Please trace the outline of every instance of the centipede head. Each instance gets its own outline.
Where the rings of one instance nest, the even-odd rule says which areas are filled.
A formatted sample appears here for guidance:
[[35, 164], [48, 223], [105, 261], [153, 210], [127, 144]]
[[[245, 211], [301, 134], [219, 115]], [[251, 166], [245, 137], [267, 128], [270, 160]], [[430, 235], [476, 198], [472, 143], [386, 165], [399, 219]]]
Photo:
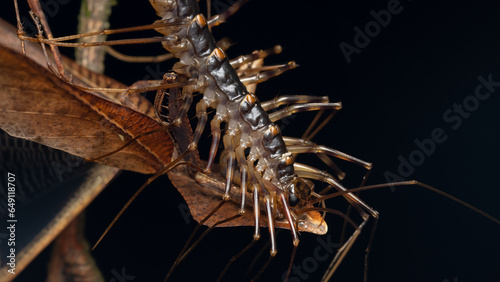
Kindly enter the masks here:
[[320, 213], [314, 211], [302, 212], [303, 208], [311, 208], [310, 199], [311, 199], [314, 187], [313, 183], [297, 176], [294, 172], [293, 163], [294, 165], [293, 157], [288, 153], [283, 155], [276, 169], [276, 178], [271, 180], [263, 180], [261, 186], [267, 191], [261, 198], [262, 203], [266, 197], [265, 195], [271, 195], [273, 203], [275, 207], [275, 227], [291, 229], [293, 233], [302, 231], [322, 235], [327, 233], [328, 227]]

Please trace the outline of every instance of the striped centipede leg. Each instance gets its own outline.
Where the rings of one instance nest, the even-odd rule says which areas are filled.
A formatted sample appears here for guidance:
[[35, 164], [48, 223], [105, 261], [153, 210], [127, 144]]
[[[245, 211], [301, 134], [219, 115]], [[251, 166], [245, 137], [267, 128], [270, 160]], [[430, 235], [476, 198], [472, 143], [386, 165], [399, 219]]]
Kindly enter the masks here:
[[[317, 117], [320, 115], [322, 110], [329, 110], [333, 111], [331, 116], [341, 109], [341, 103], [328, 103], [328, 97], [320, 96], [302, 96], [284, 96], [278, 97], [270, 101], [264, 102], [264, 109], [267, 111], [278, 107], [285, 104], [296, 103], [278, 111], [274, 112], [269, 115], [270, 119], [274, 122], [292, 115], [295, 113], [307, 111], [319, 111]], [[345, 173], [341, 170], [327, 157], [321, 154], [319, 156], [333, 171], [336, 177], [341, 180], [345, 177]], [[305, 144], [306, 140], [300, 139], [295, 139], [283, 136], [283, 138], [287, 146], [290, 145], [296, 145]], [[351, 156], [346, 155], [344, 159], [348, 160], [351, 159], [355, 162], [356, 158]], [[345, 155], [345, 153], [335, 151], [335, 154], [339, 156]], [[317, 118], [311, 123], [310, 127], [314, 126], [317, 120]], [[366, 167], [366, 162], [360, 161], [359, 163]], [[299, 152], [291, 152], [295, 154]]]
[[[317, 122], [319, 117], [324, 110], [330, 110], [334, 112], [323, 122], [322, 126], [328, 122], [334, 114], [342, 108], [342, 103], [329, 103], [329, 97], [324, 96], [291, 95], [293, 96], [280, 96], [268, 101], [262, 102], [262, 108], [269, 113], [269, 117], [273, 123], [274, 122], [292, 115], [291, 114], [308, 111], [319, 111], [317, 116], [310, 126], [313, 127]], [[274, 112], [269, 112], [272, 110], [278, 108], [283, 105], [288, 105], [293, 104], [287, 108]], [[314, 134], [309, 134], [310, 128], [307, 129], [304, 135], [308, 139], [312, 138]], [[318, 131], [319, 129], [314, 130]]]
[[[262, 103], [265, 110], [269, 112], [272, 109], [278, 108], [279, 106], [289, 104], [301, 104], [310, 103], [323, 104], [318, 107], [312, 105], [309, 108], [307, 105], [295, 106], [299, 109], [286, 109], [281, 111], [290, 113], [289, 114], [281, 113], [270, 113], [270, 119], [274, 122], [280, 119], [297, 112], [305, 111], [318, 110], [318, 112], [300, 139], [309, 140], [313, 138], [333, 117], [341, 107], [341, 103], [329, 103], [329, 98], [326, 96], [314, 96], [298, 95], [296, 96], [281, 96], [269, 101]], [[333, 164], [331, 166], [339, 179], [343, 179], [346, 175]], [[333, 111], [325, 118], [323, 120], [319, 126], [316, 126], [320, 119], [325, 109]], [[331, 107], [327, 106], [331, 104]]]
[[[332, 148], [321, 145], [317, 145], [310, 141], [302, 139], [283, 136], [283, 139], [287, 145], [287, 149], [293, 154], [306, 153], [316, 153], [320, 159], [331, 168], [338, 179], [342, 180], [345, 175], [327, 155], [329, 155], [362, 166], [367, 170], [361, 183], [362, 187], [367, 180], [373, 164], [364, 161], [352, 156], [339, 151]], [[275, 121], [276, 120], [285, 117], [287, 113], [291, 114], [295, 112], [309, 110], [314, 110], [315, 105], [306, 104], [294, 105], [290, 108], [297, 107], [300, 109], [295, 111], [288, 108], [270, 115], [271, 120]], [[275, 102], [274, 106], [277, 107], [278, 104], [284, 104], [299, 98], [278, 97]], [[327, 96], [325, 101], [321, 101], [320, 104], [323, 108], [321, 109], [328, 109]], [[274, 107], [272, 102], [267, 102], [265, 106], [268, 108]], [[313, 99], [314, 97], [308, 97], [306, 96], [304, 100], [300, 100], [300, 102], [307, 101], [307, 99]], [[338, 108], [333, 107], [331, 108], [334, 112], [340, 110], [340, 104]], [[347, 221], [345, 221], [344, 228], [346, 227]], [[349, 206], [348, 213], [349, 214], [351, 208]], [[326, 192], [327, 188], [323, 191]]]

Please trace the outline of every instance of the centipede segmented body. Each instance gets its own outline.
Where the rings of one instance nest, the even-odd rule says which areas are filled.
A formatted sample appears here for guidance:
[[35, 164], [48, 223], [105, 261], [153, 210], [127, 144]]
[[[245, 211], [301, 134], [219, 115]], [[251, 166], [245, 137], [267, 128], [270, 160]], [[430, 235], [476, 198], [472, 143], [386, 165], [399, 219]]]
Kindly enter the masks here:
[[[307, 110], [330, 109], [339, 110], [341, 105], [332, 103], [305, 103], [317, 100], [319, 97], [303, 97], [295, 103], [301, 103], [273, 114], [271, 118], [256, 96], [248, 92], [222, 50], [217, 47], [204, 17], [200, 14], [196, 1], [150, 1], [164, 23], [171, 23], [173, 25], [156, 29], [165, 35], [164, 47], [181, 60], [173, 67], [177, 73], [188, 77], [193, 83], [183, 88], [184, 104], [180, 117], [186, 113], [192, 102], [192, 93], [200, 92], [204, 95], [196, 105], [198, 121], [192, 142], [187, 150], [195, 150], [207, 121], [207, 108], [215, 109], [215, 114], [210, 123], [213, 139], [206, 171], [210, 171], [221, 136], [221, 124], [226, 123], [225, 135], [222, 137], [226, 159], [226, 186], [223, 198], [228, 200], [236, 166], [240, 170], [242, 191], [252, 191], [255, 220], [255, 239], [260, 238], [259, 223], [259, 201], [264, 201], [271, 240], [271, 256], [277, 254], [273, 223], [278, 219], [286, 219], [293, 236], [293, 242], [296, 247], [299, 241], [298, 232], [302, 225], [301, 214], [293, 211], [306, 206], [313, 192], [306, 179], [310, 179], [325, 182], [342, 192], [347, 190], [331, 175], [311, 167], [294, 162], [292, 154], [308, 152], [327, 154], [359, 164], [369, 168], [370, 164], [324, 146], [317, 146], [307, 141], [283, 137], [279, 129], [273, 122], [292, 113]], [[377, 217], [378, 213], [363, 202], [356, 196], [349, 193], [344, 196], [362, 215], [366, 221], [370, 216]], [[280, 102], [275, 101], [267, 104], [267, 109], [278, 107]], [[241, 212], [244, 212], [245, 198], [241, 198]], [[321, 233], [326, 232], [326, 225], [322, 224]], [[287, 103], [291, 103], [295, 100], [288, 97]]]
[[[260, 103], [256, 96], [248, 92], [244, 86], [247, 81], [258, 81], [262, 80], [258, 76], [238, 78], [231, 66], [237, 65], [237, 61], [228, 61], [224, 52], [215, 47], [214, 40], [207, 27], [213, 23], [214, 19], [205, 20], [200, 14], [196, 1], [151, 1], [164, 22], [169, 22], [173, 25], [157, 29], [165, 35], [165, 46], [181, 61], [173, 68], [178, 74], [187, 78], [188, 84], [181, 89], [184, 102], [181, 113], [187, 112], [193, 100], [193, 94], [197, 92], [202, 94], [202, 98], [196, 106], [198, 122], [195, 132], [196, 139], [190, 144], [186, 144], [185, 149], [195, 151], [197, 143], [207, 122], [209, 109], [215, 109], [215, 117], [210, 122], [213, 139], [207, 172], [214, 161], [219, 141], [223, 139], [226, 171], [226, 187], [224, 197], [228, 198], [228, 191], [232, 189], [230, 184], [239, 172], [244, 180], [245, 189], [257, 196], [251, 201], [241, 197], [242, 211], [246, 202], [253, 202], [254, 207], [267, 205], [269, 227], [273, 244], [270, 251], [275, 254], [277, 250], [274, 243], [275, 238], [272, 225], [279, 221], [287, 221], [293, 233], [294, 243], [298, 243], [297, 233], [304, 228], [301, 224], [308, 221], [302, 218], [307, 213], [301, 211], [316, 195], [308, 181], [310, 179], [329, 184], [340, 190], [345, 190], [332, 175], [295, 162], [291, 154], [307, 152], [316, 153], [321, 156], [330, 155], [368, 167], [368, 164], [329, 148], [316, 145], [310, 142], [282, 136], [279, 130], [273, 123], [285, 116], [302, 110], [327, 109], [339, 109], [340, 105], [332, 106], [327, 100], [311, 97], [294, 100], [289, 97], [268, 102]], [[358, 227], [357, 235], [370, 215], [377, 218], [377, 213], [352, 194], [346, 194], [346, 198], [359, 212], [365, 221]], [[270, 114], [269, 110], [277, 108], [283, 100], [285, 104], [298, 103], [287, 108], [293, 112], [279, 111]], [[334, 260], [338, 262], [350, 247], [352, 239], [338, 253]], [[255, 236], [259, 236], [259, 219], [260, 213], [256, 211]], [[221, 128], [224, 124], [226, 129], [223, 137]], [[174, 120], [173, 124], [180, 123]], [[313, 106], [313, 102], [319, 103]]]

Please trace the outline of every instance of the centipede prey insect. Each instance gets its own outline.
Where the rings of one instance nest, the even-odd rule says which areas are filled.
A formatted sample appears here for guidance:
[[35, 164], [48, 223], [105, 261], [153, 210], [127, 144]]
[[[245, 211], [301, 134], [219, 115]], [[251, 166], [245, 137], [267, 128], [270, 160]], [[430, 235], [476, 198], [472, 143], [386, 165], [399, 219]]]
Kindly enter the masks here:
[[[419, 47], [432, 48], [421, 38], [432, 38], [434, 26], [442, 23], [425, 12], [422, 4], [388, 2], [383, 5], [359, 9], [351, 19], [339, 11], [351, 11], [355, 4], [325, 9], [314, 7], [290, 7], [279, 2], [262, 4], [256, 1], [248, 4], [227, 26], [252, 26], [246, 37], [237, 41], [248, 52], [253, 49], [258, 35], [274, 29], [272, 41], [301, 49], [298, 53], [305, 60], [293, 57], [302, 65], [297, 72], [260, 86], [259, 90], [273, 98], [277, 94], [319, 94], [327, 90], [344, 102], [344, 108], [335, 121], [335, 130], [325, 130], [315, 139], [318, 144], [334, 144], [346, 152], [361, 152], [356, 155], [375, 162], [381, 171], [374, 170], [370, 183], [416, 178], [445, 189], [460, 198], [478, 197], [468, 201], [496, 215], [493, 194], [491, 175], [495, 165], [479, 155], [491, 155], [498, 131], [496, 126], [483, 126], [497, 121], [489, 109], [499, 101], [494, 97], [497, 75], [488, 52], [475, 53], [460, 47], [452, 48], [456, 53], [476, 56], [468, 69], [456, 70], [456, 64], [437, 63], [438, 72], [425, 73], [440, 57], [445, 62], [454, 62], [448, 53], [433, 57], [427, 52], [416, 60], [415, 49], [404, 44], [410, 37], [401, 31], [417, 27], [404, 21], [403, 17], [415, 18], [424, 14], [432, 18], [425, 31], [412, 36], [418, 37]], [[476, 259], [499, 249], [493, 238], [498, 232], [497, 227], [451, 203], [423, 192], [387, 189], [382, 199], [370, 199], [374, 192], [362, 196], [368, 202], [376, 206], [383, 216], [371, 251], [369, 280], [431, 280], [439, 281], [496, 279], [498, 259]], [[152, 212], [162, 213], [152, 208], [161, 201], [144, 201], [143, 205], [127, 213], [141, 212], [132, 219], [120, 219], [126, 226], [117, 226], [111, 231], [127, 233], [114, 243], [104, 244], [96, 249], [96, 255], [110, 262], [104, 268], [110, 278], [120, 272], [139, 280], [160, 280], [180, 250], [173, 243], [175, 236], [184, 237], [188, 232], [178, 235], [172, 214], [184, 211], [176, 205], [163, 213], [169, 213], [168, 220], [156, 219], [152, 228], [146, 220]], [[174, 272], [172, 279], [216, 278], [229, 258], [250, 242], [253, 229], [215, 231]], [[319, 280], [340, 246], [339, 230], [343, 221], [327, 216], [330, 233], [321, 237], [301, 233], [301, 240], [289, 280]], [[341, 281], [361, 281], [364, 272], [363, 249], [370, 237], [369, 229], [360, 238], [342, 265], [332, 278]], [[213, 72], [203, 73], [195, 63], [188, 63], [181, 74], [198, 75], [197, 82], [203, 82], [203, 75], [211, 75], [214, 79], [208, 79], [208, 88], [223, 88], [220, 79], [215, 79], [218, 69], [228, 72], [223, 66], [224, 55], [212, 48], [205, 54], [188, 54], [187, 59], [221, 60], [206, 65], [215, 66]], [[287, 269], [292, 248], [290, 235], [288, 231], [276, 235], [278, 255], [263, 274], [262, 279], [282, 279]], [[271, 247], [262, 247], [264, 255], [258, 256], [259, 247], [255, 245], [254, 250], [241, 257], [227, 273], [228, 278], [239, 276], [258, 259], [255, 268], [262, 267]], [[300, 118], [291, 118], [277, 123], [283, 132], [305, 126], [301, 114]], [[185, 7], [191, 15], [187, 24], [204, 29], [203, 21], [195, 11], [195, 2]], [[344, 186], [357, 187], [364, 172], [353, 165], [354, 177], [347, 173]], [[476, 89], [481, 85], [492, 94], [487, 100], [473, 99]], [[447, 40], [458, 40], [461, 29], [442, 25], [448, 32]], [[285, 218], [290, 198], [273, 202]], [[350, 63], [338, 45], [344, 42], [357, 50], [349, 55]], [[411, 97], [410, 103], [397, 106], [392, 100], [403, 104], [408, 92], [423, 95], [426, 99]], [[302, 15], [297, 24], [281, 15]], [[170, 262], [161, 261], [160, 249], [173, 258]], [[210, 259], [232, 246], [238, 250], [226, 253], [216, 259]], [[162, 243], [149, 244], [149, 238], [159, 236]], [[369, 29], [381, 18], [378, 33]], [[255, 15], [262, 15], [262, 26], [255, 23]], [[400, 132], [402, 124], [418, 125]], [[223, 149], [230, 153], [231, 142], [227, 141]], [[438, 98], [427, 95], [438, 93], [450, 93]], [[130, 264], [130, 257], [125, 258], [124, 253], [131, 253], [135, 263]], [[331, 17], [338, 19], [339, 25], [332, 27]], [[338, 35], [331, 44], [324, 38]], [[468, 111], [462, 114], [456, 108], [461, 105]], [[455, 187], [466, 187], [464, 191], [455, 193]], [[240, 122], [245, 122], [250, 115], [243, 114]], [[231, 134], [227, 127], [220, 135]], [[444, 14], [445, 8], [433, 7]], [[498, 46], [490, 42], [492, 51]], [[254, 100], [251, 96], [247, 101], [251, 105]], [[326, 206], [332, 208], [334, 203], [327, 202]], [[461, 158], [453, 159], [458, 151]], [[348, 103], [354, 108], [346, 111]], [[463, 229], [472, 225], [473, 231]], [[491, 30], [482, 25], [478, 29]], [[390, 40], [384, 32], [394, 36]], [[186, 224], [181, 219], [177, 226]], [[407, 146], [396, 145], [405, 141]], [[167, 37], [176, 31], [169, 30]], [[483, 6], [479, 11], [488, 12]], [[263, 153], [258, 160], [267, 157]], [[173, 1], [176, 5], [187, 4]], [[482, 109], [490, 114], [481, 114]]]

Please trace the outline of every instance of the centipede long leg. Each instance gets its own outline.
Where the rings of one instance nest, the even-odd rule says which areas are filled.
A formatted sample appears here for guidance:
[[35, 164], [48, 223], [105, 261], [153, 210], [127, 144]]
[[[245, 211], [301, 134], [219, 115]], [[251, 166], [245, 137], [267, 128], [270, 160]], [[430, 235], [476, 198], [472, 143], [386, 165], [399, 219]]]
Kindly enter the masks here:
[[[321, 280], [322, 281], [329, 281], [334, 273], [337, 269], [342, 261], [358, 238], [363, 228], [367, 223], [369, 219], [367, 217], [353, 233], [349, 238], [338, 251], [328, 267], [328, 269], [325, 273]], [[377, 218], [375, 218], [375, 222], [379, 221], [377, 216]], [[376, 223], [373, 224], [376, 226]], [[365, 279], [366, 282], [366, 276]]]
[[246, 55], [242, 55], [229, 61], [230, 65], [235, 69], [245, 64], [255, 61], [259, 59], [262, 59], [275, 54], [279, 54], [282, 50], [281, 45], [277, 45], [272, 48], [264, 50], [256, 51], [255, 51], [251, 54]]
[[[190, 248], [184, 252], [183, 250], [172, 267], [167, 277], [168, 279], [175, 267], [177, 265], [186, 257], [207, 234], [217, 226], [221, 224], [235, 219], [241, 216], [245, 211], [245, 199], [247, 179], [247, 167], [243, 150], [240, 146], [236, 149], [232, 149], [233, 143], [232, 136], [226, 135], [224, 139], [229, 157], [226, 166], [227, 173], [226, 174], [226, 187], [222, 202], [203, 220], [197, 226], [190, 237], [191, 238], [198, 229], [202, 225], [203, 221], [207, 219], [221, 207], [229, 198], [229, 193], [232, 182], [234, 170], [235, 166], [236, 166], [235, 159], [238, 160], [241, 173], [241, 191], [242, 189], [241, 207], [238, 213], [224, 220], [218, 221], [202, 234]], [[260, 236], [257, 228], [254, 239], [246, 249], [248, 249]], [[258, 199], [254, 203], [258, 211], [259, 206], [257, 190], [255, 190], [254, 199]], [[188, 239], [186, 246], [191, 242]], [[257, 223], [259, 218], [257, 215], [256, 217]]]
[[[138, 31], [156, 29], [168, 26], [175, 26], [184, 25], [187, 23], [182, 21], [166, 23], [160, 21], [152, 24], [118, 29], [108, 29], [87, 33], [58, 37], [53, 37], [46, 19], [43, 13], [41, 13], [42, 9], [38, 1], [29, 1], [32, 8], [40, 19], [45, 30], [46, 30], [47, 38], [40, 37], [34, 38], [27, 36], [20, 29], [19, 38], [23, 40], [42, 43], [50, 45], [54, 54], [59, 54], [57, 50], [53, 47], [57, 46], [62, 47], [77, 47], [81, 48], [99, 46], [127, 45], [160, 42], [164, 40], [162, 37], [156, 37], [133, 39], [126, 39], [101, 41], [93, 42], [73, 43], [63, 42], [77, 39], [99, 35], [108, 35], [135, 32]], [[211, 27], [219, 25], [222, 23], [238, 10], [247, 0], [240, 0], [232, 5], [228, 10], [221, 14], [216, 15], [210, 18], [207, 22], [208, 26]], [[58, 61], [59, 72], [63, 72], [62, 63]], [[18, 27], [22, 27], [22, 25], [19, 21]], [[15, 5], [17, 7], [17, 1]]]
[[271, 100], [265, 101], [261, 103], [262, 107], [266, 112], [279, 107], [283, 105], [293, 104], [316, 103], [329, 103], [329, 96], [319, 96], [297, 95], [286, 95], [284, 96], [279, 96]]
[[[307, 109], [307, 106], [303, 105], [301, 110], [295, 110], [295, 112], [304, 111], [315, 110], [319, 110], [315, 117], [302, 136], [302, 139], [309, 140], [314, 137], [317, 132], [329, 122], [340, 108], [341, 104], [339, 103], [329, 103], [329, 98], [326, 96], [313, 96], [298, 95], [294, 96], [281, 96], [276, 98], [272, 100], [266, 101], [262, 103], [263, 109], [269, 111], [283, 105], [292, 104], [305, 104], [309, 103], [314, 104], [324, 104], [318, 108], [311, 107], [311, 109]], [[313, 130], [316, 125], [320, 119], [323, 113], [326, 109], [334, 111], [325, 119], [324, 119], [320, 126], [319, 126]], [[290, 109], [281, 110], [286, 113], [273, 113], [270, 117], [274, 122], [277, 118], [282, 117], [287, 117], [286, 112], [291, 110]], [[331, 104], [331, 107], [326, 106]], [[298, 108], [300, 106], [294, 106]]]
[[334, 157], [340, 159], [359, 165], [363, 167], [367, 170], [363, 179], [363, 184], [367, 178], [372, 167], [371, 163], [364, 161], [352, 156], [334, 149], [321, 145], [317, 145], [310, 141], [305, 140], [297, 138], [288, 137], [284, 136], [283, 138], [289, 149], [293, 154], [310, 153], [317, 154], [318, 158], [322, 160], [327, 166], [331, 168], [333, 172], [338, 179], [343, 180], [346, 174], [327, 156], [329, 155]]
[[329, 110], [337, 111], [341, 109], [342, 105], [341, 103], [309, 103], [305, 104], [295, 104], [287, 107], [283, 109], [270, 114], [269, 117], [272, 121], [276, 121], [292, 115], [296, 113], [308, 111]]
[[[247, 2], [250, 0], [240, 0], [231, 6], [224, 12], [220, 14], [214, 16], [212, 17], [209, 12], [207, 16], [211, 19], [208, 21], [208, 25], [211, 27], [217, 26], [223, 23], [238, 10]], [[209, 2], [208, 7], [210, 7], [211, 6]]]
[[[106, 46], [107, 55], [108, 54], [117, 59], [124, 62], [135, 63], [158, 63], [166, 61], [174, 58], [173, 54], [169, 53], [153, 56], [132, 56], [124, 54], [118, 51], [114, 48], [110, 46]], [[227, 50], [231, 44], [228, 38], [223, 38], [217, 42], [217, 46], [224, 50]]]
[[356, 209], [363, 219], [363, 222], [343, 245], [334, 258], [329, 267], [329, 271], [326, 272], [323, 281], [328, 281], [342, 261], [343, 259], [358, 237], [363, 227], [369, 219], [369, 215], [374, 218], [374, 224], [369, 244], [366, 250], [365, 259], [365, 269], [367, 269], [367, 264], [369, 252], [379, 216], [379, 213], [361, 200], [355, 195], [351, 193], [333, 178], [332, 176], [325, 172], [319, 170], [296, 162], [294, 166], [295, 166], [297, 174], [305, 178], [309, 178], [327, 183], [335, 188], [339, 191], [346, 192], [345, 197], [348, 202]]
[[[277, 98], [271, 102], [266, 102], [266, 108], [271, 109], [277, 107], [282, 104], [286, 104], [295, 102], [298, 103], [304, 103], [306, 104], [295, 104], [286, 108], [270, 114], [270, 118], [273, 122], [282, 119], [295, 113], [306, 111], [327, 110], [334, 110], [333, 114], [341, 108], [341, 103], [327, 103], [328, 99], [324, 97], [304, 96], [295, 97], [291, 96], [284, 96]], [[283, 139], [287, 145], [298, 145], [293, 149], [296, 151], [289, 151], [294, 154], [306, 152], [305, 146], [314, 148], [308, 150], [310, 152], [321, 153], [320, 150], [325, 150], [330, 154], [339, 158], [360, 164], [366, 168], [372, 167], [370, 166], [372, 165], [341, 152], [330, 148], [316, 148], [314, 143], [305, 140], [288, 137], [283, 137]], [[322, 154], [318, 154], [319, 158], [332, 168], [334, 172], [339, 179], [343, 179], [345, 175], [330, 159]], [[322, 101], [315, 103], [307, 103], [309, 101]], [[315, 123], [314, 121], [311, 125], [312, 127]], [[321, 115], [320, 111], [317, 116]]]
[[[322, 182], [327, 183], [335, 188], [340, 191], [349, 191], [333, 178], [334, 177], [326, 172], [320, 170], [300, 163], [295, 163], [294, 166], [298, 175], [302, 177], [317, 180]], [[347, 193], [344, 197], [354, 206], [355, 206], [360, 213], [367, 213], [374, 217], [378, 217], [378, 212], [376, 211], [365, 203], [355, 195], [351, 193]]]
[[257, 74], [250, 76], [241, 78], [240, 80], [243, 84], [247, 85], [248, 84], [255, 84], [259, 83], [264, 82], [271, 78], [279, 75], [288, 70], [290, 70], [296, 68], [296, 66], [295, 62], [291, 62], [287, 64], [275, 67], [273, 69], [261, 72]]
[[326, 154], [334, 157], [340, 159], [359, 165], [369, 170], [372, 168], [372, 164], [368, 162], [364, 161], [352, 156], [329, 147], [318, 145], [310, 141], [303, 140], [298, 138], [284, 137], [284, 141], [286, 142], [288, 150], [293, 153], [305, 153]]

